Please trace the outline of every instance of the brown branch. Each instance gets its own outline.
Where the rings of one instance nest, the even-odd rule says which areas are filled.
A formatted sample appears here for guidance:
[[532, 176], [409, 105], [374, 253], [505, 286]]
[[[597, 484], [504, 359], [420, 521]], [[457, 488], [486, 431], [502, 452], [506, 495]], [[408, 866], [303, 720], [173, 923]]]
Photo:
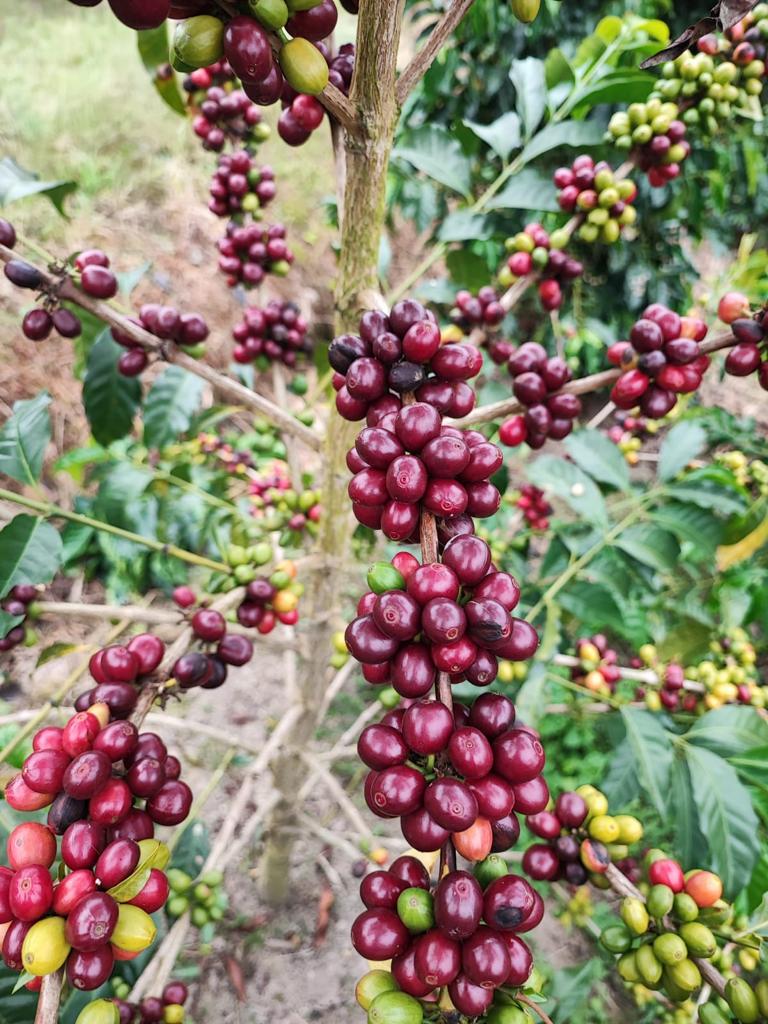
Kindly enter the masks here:
[[549, 1016], [541, 1009], [539, 1005], [524, 995], [519, 994], [515, 997], [518, 1002], [525, 1004], [547, 1024], [553, 1024], [553, 1022]]
[[451, 0], [450, 5], [440, 20], [436, 23], [425, 44], [413, 58], [398, 79], [396, 93], [398, 105], [402, 106], [410, 93], [424, 76], [449, 38], [472, 5], [473, 0]]
[[[475, 409], [462, 419], [445, 419], [444, 423], [455, 426], [469, 426], [524, 412], [525, 408], [516, 398], [511, 397]], [[584, 394], [599, 390], [613, 384], [623, 373], [618, 367], [577, 379], [565, 385], [559, 393]], [[703, 355], [734, 346], [738, 342], [731, 332], [713, 336], [709, 341], [701, 342], [700, 349]]]
[[[318, 434], [301, 423], [287, 411], [232, 378], [193, 358], [172, 344], [167, 344], [113, 308], [109, 303], [93, 298], [82, 292], [69, 277], [63, 280], [35, 264], [31, 264], [39, 271], [46, 286], [60, 297], [88, 311], [110, 326], [116, 328], [143, 348], [203, 379], [219, 392], [230, 400], [268, 418], [284, 433], [295, 437], [314, 450], [320, 450], [322, 440]], [[15, 259], [23, 259], [27, 264], [32, 262], [0, 244], [0, 260], [5, 263]]]

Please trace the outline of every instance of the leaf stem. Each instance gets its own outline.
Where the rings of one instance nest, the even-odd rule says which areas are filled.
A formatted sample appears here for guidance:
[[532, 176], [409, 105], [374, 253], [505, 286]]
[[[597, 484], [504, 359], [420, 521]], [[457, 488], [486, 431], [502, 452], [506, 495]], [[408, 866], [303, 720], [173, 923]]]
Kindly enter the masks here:
[[49, 502], [40, 501], [0, 488], [0, 500], [4, 500], [39, 513], [46, 518], [59, 518], [104, 532], [138, 544], [182, 561], [228, 575], [232, 574], [232, 568], [224, 563], [185, 550], [173, 544], [168, 544], [109, 524], [95, 518], [68, 510]]

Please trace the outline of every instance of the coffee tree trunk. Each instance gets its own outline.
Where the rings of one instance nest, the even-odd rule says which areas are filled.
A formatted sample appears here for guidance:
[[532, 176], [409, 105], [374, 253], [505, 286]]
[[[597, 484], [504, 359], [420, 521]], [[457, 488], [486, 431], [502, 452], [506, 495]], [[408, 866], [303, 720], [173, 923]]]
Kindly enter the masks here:
[[[337, 151], [336, 159], [345, 161], [345, 173], [338, 174], [344, 185], [342, 197], [341, 246], [335, 295], [335, 332], [355, 331], [361, 309], [382, 305], [378, 287], [378, 257], [384, 224], [386, 176], [399, 111], [395, 94], [397, 55], [405, 0], [361, 0], [359, 8], [355, 74], [350, 98], [361, 120], [360, 133], [345, 133], [342, 152]], [[318, 544], [321, 560], [309, 579], [305, 603], [307, 628], [303, 631], [297, 689], [303, 712], [273, 770], [274, 782], [281, 797], [269, 821], [261, 871], [263, 896], [274, 905], [286, 901], [290, 890], [289, 866], [294, 837], [288, 828], [293, 824], [296, 795], [306, 770], [297, 753], [311, 741], [328, 676], [328, 665], [334, 612], [340, 605], [343, 566], [347, 560], [352, 530], [348, 500], [345, 455], [355, 434], [355, 426], [331, 413], [323, 451], [323, 515]]]

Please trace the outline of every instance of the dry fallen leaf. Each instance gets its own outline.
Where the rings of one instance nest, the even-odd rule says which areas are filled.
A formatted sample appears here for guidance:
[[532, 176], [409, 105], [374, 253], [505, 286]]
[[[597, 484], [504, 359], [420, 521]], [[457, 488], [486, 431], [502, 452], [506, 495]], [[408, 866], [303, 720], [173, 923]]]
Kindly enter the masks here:
[[243, 971], [240, 962], [228, 954], [225, 959], [227, 972], [230, 981], [239, 1002], [246, 1003], [246, 995]]
[[335, 901], [335, 897], [333, 891], [329, 885], [325, 885], [321, 891], [318, 903], [317, 917], [314, 938], [313, 942], [314, 948], [319, 948], [325, 940], [330, 922], [330, 915]]

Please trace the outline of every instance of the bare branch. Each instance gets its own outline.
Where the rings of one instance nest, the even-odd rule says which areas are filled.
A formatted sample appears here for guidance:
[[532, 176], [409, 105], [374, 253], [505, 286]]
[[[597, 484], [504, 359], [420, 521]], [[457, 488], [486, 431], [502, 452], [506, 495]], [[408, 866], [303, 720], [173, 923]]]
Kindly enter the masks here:
[[[264, 416], [274, 423], [283, 433], [296, 437], [313, 450], [320, 450], [322, 440], [318, 434], [300, 422], [287, 411], [232, 378], [193, 358], [175, 346], [167, 344], [113, 308], [109, 303], [92, 298], [77, 288], [70, 278], [63, 280], [33, 263], [47, 284], [60, 297], [88, 311], [110, 326], [116, 328], [143, 348], [205, 380], [217, 391], [232, 401]], [[32, 262], [7, 247], [0, 245], [0, 260], [5, 263], [15, 259], [23, 259], [28, 263]]]
[[407, 66], [398, 79], [396, 90], [397, 102], [401, 106], [425, 74], [436, 58], [438, 54], [472, 5], [473, 0], [452, 0], [443, 17], [437, 22], [425, 44]]

